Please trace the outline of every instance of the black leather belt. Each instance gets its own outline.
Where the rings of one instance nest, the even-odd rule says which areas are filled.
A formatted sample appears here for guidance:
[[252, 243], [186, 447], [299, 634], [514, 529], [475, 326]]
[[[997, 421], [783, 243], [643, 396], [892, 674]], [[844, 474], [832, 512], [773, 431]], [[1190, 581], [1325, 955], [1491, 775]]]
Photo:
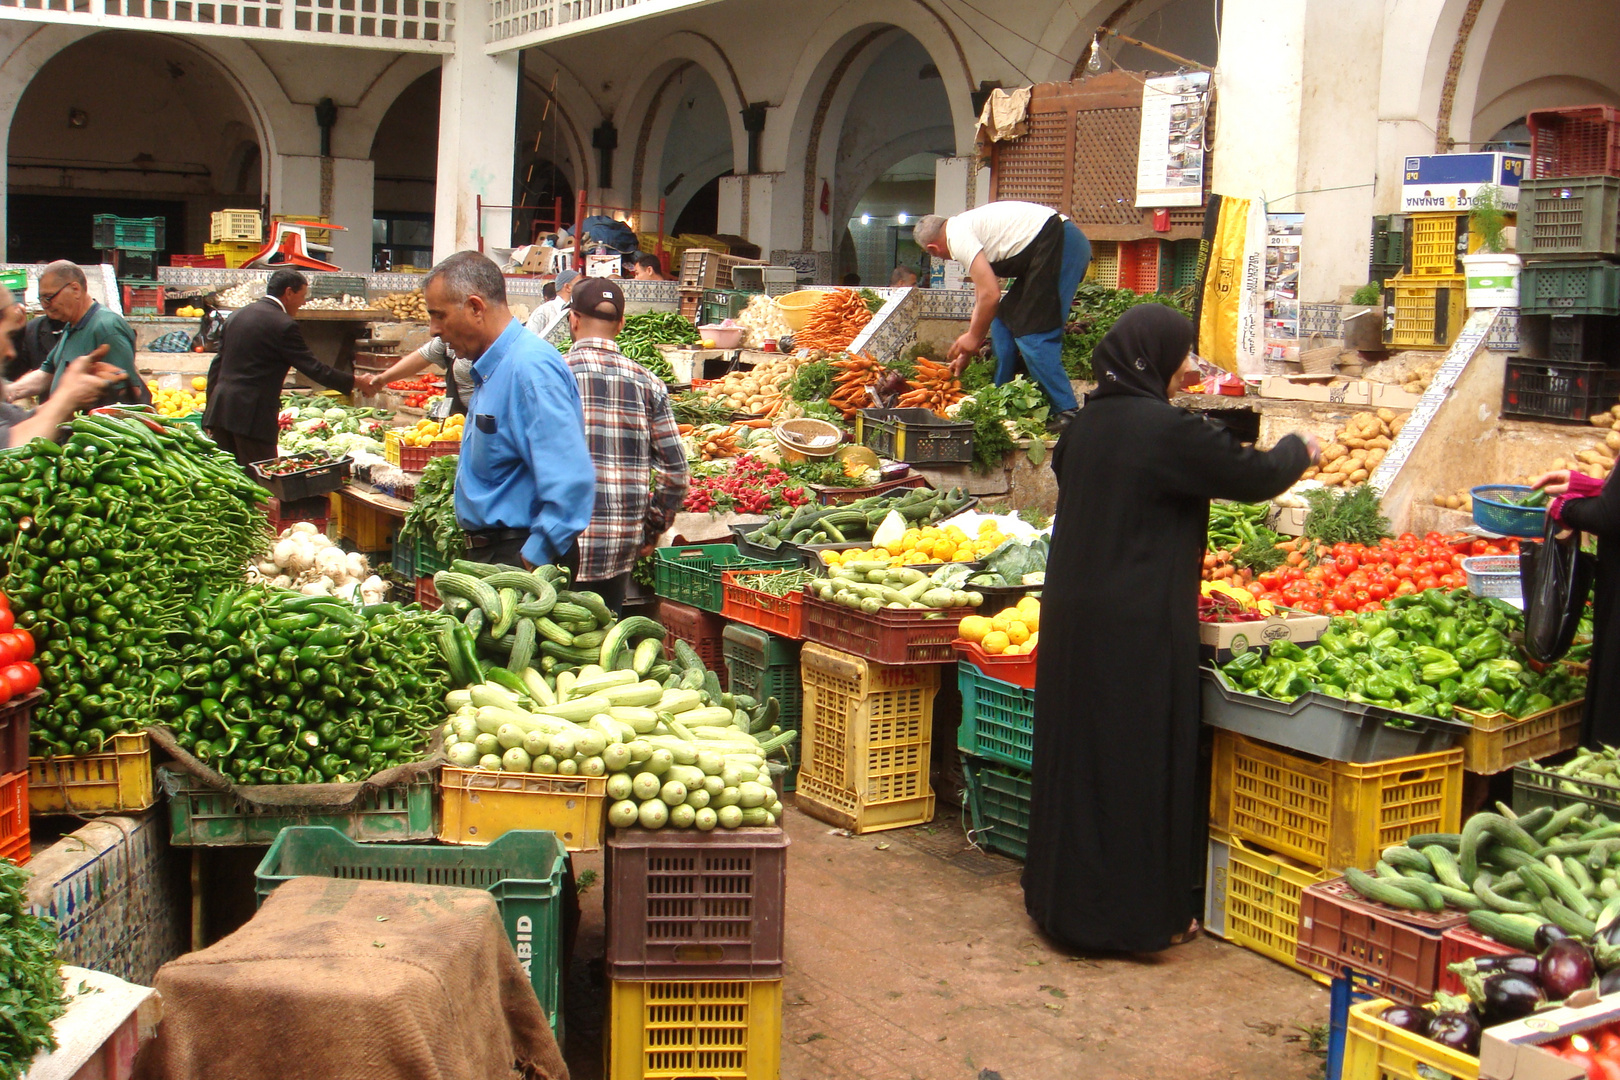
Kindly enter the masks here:
[[531, 533], [527, 530], [508, 528], [465, 533], [468, 546], [475, 548], [486, 547], [512, 539], [527, 538]]

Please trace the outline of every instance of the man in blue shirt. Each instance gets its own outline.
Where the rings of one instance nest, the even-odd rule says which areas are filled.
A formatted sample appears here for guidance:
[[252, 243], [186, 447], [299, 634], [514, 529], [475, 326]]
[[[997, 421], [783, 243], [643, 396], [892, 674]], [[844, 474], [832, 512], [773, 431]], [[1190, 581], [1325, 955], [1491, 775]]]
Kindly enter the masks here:
[[584, 437], [581, 399], [571, 371], [555, 348], [524, 329], [509, 313], [500, 267], [479, 252], [461, 251], [440, 262], [428, 275], [423, 289], [432, 331], [459, 356], [471, 359], [474, 389], [462, 443], [455, 489], [456, 516], [468, 536], [468, 559], [489, 563], [533, 566], [545, 564], [578, 565], [576, 539], [591, 521], [595, 498], [595, 471]]

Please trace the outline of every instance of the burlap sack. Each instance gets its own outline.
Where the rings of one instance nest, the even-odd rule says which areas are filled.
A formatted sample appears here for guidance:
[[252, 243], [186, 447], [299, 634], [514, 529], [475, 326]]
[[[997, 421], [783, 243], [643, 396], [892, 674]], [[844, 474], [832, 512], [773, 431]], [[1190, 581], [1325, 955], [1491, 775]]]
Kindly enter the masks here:
[[425, 773], [434, 773], [446, 760], [442, 753], [442, 733], [435, 733], [426, 759], [382, 770], [353, 783], [260, 785], [238, 786], [181, 748], [173, 733], [166, 727], [155, 725], [146, 729], [151, 740], [173, 758], [175, 766], [213, 790], [229, 793], [245, 802], [259, 807], [318, 808], [325, 811], [341, 812], [355, 808], [369, 791], [404, 783]]
[[484, 890], [303, 876], [281, 884], [247, 925], [209, 948], [162, 966], [154, 982], [164, 1002], [164, 1022], [136, 1061], [136, 1080], [437, 1080], [566, 1080], [568, 1072], [539, 1002], [505, 933], [493, 898]]

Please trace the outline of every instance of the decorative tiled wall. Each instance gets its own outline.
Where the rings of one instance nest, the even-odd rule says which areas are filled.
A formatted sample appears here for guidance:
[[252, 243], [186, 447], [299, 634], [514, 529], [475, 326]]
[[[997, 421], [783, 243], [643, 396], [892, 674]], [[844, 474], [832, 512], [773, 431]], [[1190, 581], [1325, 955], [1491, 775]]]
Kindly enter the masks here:
[[918, 295], [928, 290], [908, 288], [889, 290], [874, 290], [886, 297], [884, 305], [850, 345], [850, 351], [864, 354], [886, 363], [896, 360], [914, 341], [921, 305]]
[[1502, 308], [1497, 310], [1497, 317], [1493, 323], [1485, 340], [1485, 347], [1490, 351], [1517, 355], [1520, 350], [1519, 325], [1519, 308]]
[[1368, 482], [1381, 493], [1387, 490], [1423, 435], [1427, 427], [1473, 356], [1483, 343], [1500, 314], [1499, 309], [1483, 309], [1473, 311], [1463, 329], [1434, 374], [1429, 387], [1409, 416], [1394, 444]]
[[793, 267], [802, 278], [808, 277], [814, 285], [835, 285], [833, 255], [829, 252], [774, 250], [771, 253], [771, 265]]
[[955, 289], [931, 288], [920, 291], [920, 317], [930, 319], [955, 319], [966, 320], [970, 318], [976, 295], [973, 289]]
[[[162, 266], [157, 269], [161, 283], [179, 288], [225, 288], [246, 281], [263, 281], [272, 271], [243, 269], [218, 269]], [[678, 283], [627, 280], [622, 282], [628, 303], [665, 306], [673, 309], [678, 306]], [[376, 296], [420, 289], [425, 275], [393, 273], [365, 274], [368, 295]], [[532, 276], [506, 276], [507, 295], [525, 299], [541, 297], [545, 280]], [[315, 281], [330, 275], [308, 271], [306, 276]]]
[[1321, 303], [1300, 303], [1298, 307], [1299, 311], [1299, 336], [1317, 335], [1335, 338], [1341, 336], [1341, 306], [1337, 304]]

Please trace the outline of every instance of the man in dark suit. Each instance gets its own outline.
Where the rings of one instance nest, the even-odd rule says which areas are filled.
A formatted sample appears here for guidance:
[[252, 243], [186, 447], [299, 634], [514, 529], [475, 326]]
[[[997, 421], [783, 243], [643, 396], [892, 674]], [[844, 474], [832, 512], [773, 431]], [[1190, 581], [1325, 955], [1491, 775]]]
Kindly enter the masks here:
[[347, 393], [353, 391], [354, 375], [324, 365], [311, 353], [294, 317], [308, 296], [308, 280], [298, 271], [281, 269], [269, 276], [265, 297], [231, 315], [224, 324], [219, 351], [207, 375], [207, 402], [203, 424], [220, 447], [231, 453], [245, 469], [250, 462], [266, 460], [277, 455], [278, 416], [283, 383], [290, 367], [321, 385]]

